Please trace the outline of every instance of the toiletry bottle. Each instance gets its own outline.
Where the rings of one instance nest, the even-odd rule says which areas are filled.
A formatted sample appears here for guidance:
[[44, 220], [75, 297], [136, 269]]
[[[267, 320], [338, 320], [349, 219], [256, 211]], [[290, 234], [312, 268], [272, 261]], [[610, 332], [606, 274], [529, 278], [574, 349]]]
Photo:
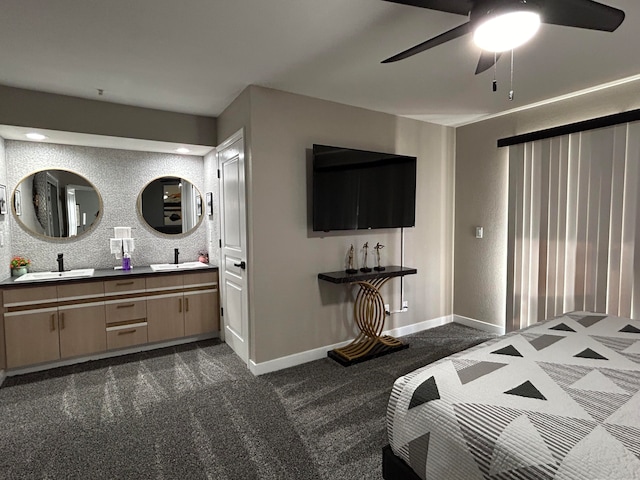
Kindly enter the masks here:
[[131, 259], [129, 254], [127, 253], [125, 253], [122, 257], [122, 270], [130, 270], [131, 268]]

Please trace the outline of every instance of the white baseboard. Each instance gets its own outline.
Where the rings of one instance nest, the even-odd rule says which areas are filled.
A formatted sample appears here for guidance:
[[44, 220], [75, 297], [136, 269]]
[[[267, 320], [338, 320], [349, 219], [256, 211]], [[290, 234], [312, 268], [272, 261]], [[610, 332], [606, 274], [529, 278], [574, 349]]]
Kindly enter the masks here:
[[[252, 360], [249, 361], [249, 368], [252, 373], [257, 376], [321, 359], [327, 357], [327, 352], [333, 349], [342, 347], [349, 344], [351, 340], [333, 344], [271, 360], [264, 362], [256, 363]], [[451, 315], [440, 317], [410, 325], [387, 330], [382, 333], [385, 335], [391, 335], [395, 337], [399, 337], [426, 330], [453, 322], [453, 319]]]
[[453, 314], [453, 322], [474, 328], [491, 333], [502, 335], [506, 334], [505, 333], [505, 327], [503, 327], [467, 317], [462, 316]]
[[390, 335], [395, 337], [399, 337], [427, 330], [450, 323], [454, 321], [452, 315], [447, 315], [433, 319], [432, 319], [402, 327], [391, 329], [383, 332], [384, 335]]

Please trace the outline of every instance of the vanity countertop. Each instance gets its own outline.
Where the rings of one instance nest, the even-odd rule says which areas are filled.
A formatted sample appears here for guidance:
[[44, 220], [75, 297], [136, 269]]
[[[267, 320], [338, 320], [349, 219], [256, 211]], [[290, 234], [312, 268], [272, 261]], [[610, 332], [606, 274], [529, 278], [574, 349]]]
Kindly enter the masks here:
[[195, 273], [214, 270], [218, 272], [218, 266], [209, 263], [208, 266], [190, 269], [179, 270], [153, 271], [150, 266], [134, 266], [131, 270], [127, 271], [111, 269], [95, 269], [93, 276], [89, 277], [80, 277], [60, 279], [40, 280], [36, 280], [24, 282], [15, 282], [17, 277], [10, 277], [0, 282], [0, 288], [26, 287], [47, 284], [67, 284], [75, 282], [82, 282], [106, 280], [116, 279], [126, 277], [145, 277], [179, 273], [182, 274]]

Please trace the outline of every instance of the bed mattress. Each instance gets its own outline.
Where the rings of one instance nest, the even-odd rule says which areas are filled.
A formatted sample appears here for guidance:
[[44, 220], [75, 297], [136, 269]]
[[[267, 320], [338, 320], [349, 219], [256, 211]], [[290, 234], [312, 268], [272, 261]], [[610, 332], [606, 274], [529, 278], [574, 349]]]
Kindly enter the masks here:
[[462, 479], [466, 480], [497, 479], [608, 479], [640, 479], [640, 321], [588, 312], [574, 312], [492, 340], [419, 369], [396, 380], [388, 405], [387, 426], [389, 441], [394, 454], [404, 460], [420, 478], [427, 480]]

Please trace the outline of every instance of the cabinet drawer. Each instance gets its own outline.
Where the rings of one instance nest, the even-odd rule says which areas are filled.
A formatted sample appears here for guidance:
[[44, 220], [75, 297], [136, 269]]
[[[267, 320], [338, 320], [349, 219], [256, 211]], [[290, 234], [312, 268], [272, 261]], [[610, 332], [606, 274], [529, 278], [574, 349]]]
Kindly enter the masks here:
[[77, 282], [72, 284], [58, 285], [57, 288], [58, 301], [63, 301], [68, 298], [104, 297], [104, 283], [99, 281], [97, 282], [91, 282], [81, 283]]
[[184, 274], [184, 283], [185, 287], [193, 285], [199, 285], [215, 283], [216, 285], [218, 282], [218, 275], [217, 271], [208, 271], [204, 272], [200, 272]]
[[146, 300], [125, 300], [112, 303], [106, 303], [106, 324], [115, 324], [135, 320], [142, 320], [146, 319]]
[[112, 349], [123, 348], [141, 344], [147, 343], [147, 327], [146, 326], [134, 326], [127, 328], [107, 331], [107, 348]]
[[112, 295], [121, 293], [123, 294], [141, 292], [145, 290], [145, 278], [135, 278], [133, 279], [128, 279], [110, 280], [104, 282], [104, 290], [106, 295]]
[[173, 288], [180, 289], [183, 287], [183, 274], [177, 274], [173, 275], [169, 274], [160, 274], [152, 277], [146, 277], [146, 287], [147, 291], [152, 290], [164, 290]]
[[47, 301], [56, 302], [57, 300], [57, 290], [55, 285], [49, 286], [43, 286], [41, 285], [36, 287], [18, 288], [6, 289], [3, 294], [4, 301], [4, 305], [8, 306], [12, 304], [31, 304], [46, 303]]

